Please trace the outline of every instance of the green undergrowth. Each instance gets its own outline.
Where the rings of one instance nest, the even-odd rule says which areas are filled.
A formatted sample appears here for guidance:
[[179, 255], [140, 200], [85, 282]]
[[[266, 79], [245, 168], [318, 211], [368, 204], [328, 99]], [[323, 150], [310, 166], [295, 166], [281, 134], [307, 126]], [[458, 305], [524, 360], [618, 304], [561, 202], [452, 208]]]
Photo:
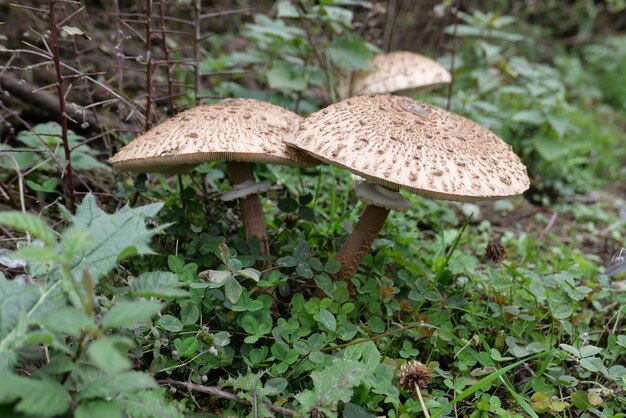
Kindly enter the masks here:
[[[103, 199], [86, 193], [74, 216], [55, 201], [62, 192], [49, 161], [35, 153], [0, 159], [2, 180], [24, 170], [26, 193], [42, 205], [36, 212], [2, 211], [0, 224], [15, 237], [0, 254], [8, 274], [0, 274], [0, 417], [268, 417], [273, 416], [356, 417], [626, 417], [626, 289], [624, 277], [610, 278], [603, 274], [613, 254], [626, 245], [626, 203], [621, 195], [625, 172], [624, 117], [624, 37], [615, 36], [579, 47], [556, 48], [552, 58], [533, 48], [540, 35], [511, 16], [477, 12], [460, 15], [452, 109], [484, 124], [510, 143], [528, 166], [533, 188], [526, 197], [483, 204], [440, 202], [406, 194], [414, 205], [405, 213], [393, 213], [351, 282], [334, 282], [331, 278], [341, 268], [334, 256], [364, 210], [351, 189], [358, 179], [341, 169], [324, 166], [307, 169], [255, 165], [255, 176], [273, 185], [262, 197], [270, 238], [270, 256], [261, 256], [259, 242], [243, 240], [237, 204], [220, 202], [218, 195], [229, 188], [224, 163], [203, 164], [178, 178], [157, 174], [119, 177]], [[308, 113], [333, 100], [336, 71], [364, 68], [377, 48], [353, 32], [351, 2], [323, 2], [302, 10], [282, 0], [271, 17], [257, 13], [240, 29], [247, 48], [231, 55], [223, 49], [230, 35], [208, 37], [207, 44], [215, 53], [202, 60], [202, 72], [240, 70], [241, 74], [215, 82], [203, 94], [260, 97]], [[44, 149], [61, 161], [59, 125], [49, 122], [18, 133], [14, 147]], [[85, 177], [110, 175], [98, 150], [85, 145], [77, 149], [74, 169]], [[445, 106], [445, 93], [434, 92], [424, 99]], [[271, 268], [259, 272], [256, 261], [270, 261]], [[244, 87], [245, 76], [256, 81], [258, 89]], [[70, 132], [72, 146], [85, 139]], [[419, 367], [419, 376], [406, 373]]]

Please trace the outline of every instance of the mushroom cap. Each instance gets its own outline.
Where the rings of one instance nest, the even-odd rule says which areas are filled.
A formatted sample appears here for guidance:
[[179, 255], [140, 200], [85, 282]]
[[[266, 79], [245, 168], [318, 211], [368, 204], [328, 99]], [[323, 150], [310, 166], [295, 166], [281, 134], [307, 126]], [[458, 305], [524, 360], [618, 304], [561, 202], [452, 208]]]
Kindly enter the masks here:
[[135, 172], [180, 172], [203, 162], [219, 160], [305, 166], [316, 165], [320, 163], [296, 149], [287, 146], [282, 142], [282, 138], [296, 129], [303, 119], [299, 115], [276, 105], [252, 99], [238, 99], [225, 99], [217, 104], [199, 106], [180, 113], [147, 131], [122, 148], [118, 153], [109, 159], [109, 163], [120, 169]]
[[416, 90], [425, 90], [433, 87], [451, 82], [451, 75], [442, 65], [427, 57], [416, 53], [405, 51], [398, 51], [375, 56], [370, 62], [376, 69], [372, 71], [357, 71], [348, 76], [342, 76], [337, 91], [341, 98], [345, 98], [351, 95], [408, 92]]
[[489, 130], [470, 120], [437, 107], [405, 97], [389, 95], [355, 96], [337, 103], [310, 115], [303, 121], [298, 131], [284, 140], [289, 143], [330, 164], [336, 165], [393, 190], [403, 189], [416, 194], [438, 199], [464, 201], [493, 200], [519, 195], [529, 188], [529, 181], [525, 167], [510, 146]]

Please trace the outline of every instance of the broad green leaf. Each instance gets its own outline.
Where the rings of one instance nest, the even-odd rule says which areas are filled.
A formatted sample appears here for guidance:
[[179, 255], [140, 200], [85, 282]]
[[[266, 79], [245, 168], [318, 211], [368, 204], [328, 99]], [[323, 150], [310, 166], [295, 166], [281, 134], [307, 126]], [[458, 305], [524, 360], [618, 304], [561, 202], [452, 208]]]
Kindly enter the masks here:
[[24, 213], [17, 211], [4, 211], [0, 213], [0, 223], [7, 226], [30, 234], [34, 237], [44, 242], [46, 245], [51, 246], [55, 244], [56, 240], [53, 230], [41, 219], [34, 215], [29, 213]]
[[177, 402], [170, 398], [172, 397], [165, 388], [151, 389], [153, 390], [138, 391], [132, 394], [125, 395], [126, 400], [120, 403], [125, 413], [125, 416], [135, 418], [184, 418], [185, 416], [191, 418], [193, 414], [184, 415], [181, 411], [187, 411], [184, 402], [179, 408]]
[[348, 402], [351, 398], [353, 394], [353, 388], [365, 382], [368, 378], [369, 374], [364, 364], [355, 361], [345, 360], [338, 360], [321, 370], [315, 371], [310, 374], [314, 384], [314, 390], [306, 390], [300, 393], [295, 396], [301, 406], [300, 412], [309, 412], [314, 405], [316, 406], [329, 417], [337, 417], [336, 407], [339, 402]]
[[82, 277], [83, 270], [88, 269], [96, 282], [102, 277], [116, 267], [119, 260], [134, 254], [141, 255], [154, 253], [149, 246], [151, 238], [156, 234], [161, 232], [167, 225], [151, 229], [146, 229], [145, 218], [155, 216], [161, 208], [164, 203], [157, 203], [135, 208], [126, 206], [113, 214], [107, 214], [99, 208], [93, 195], [87, 194], [72, 219], [74, 226], [89, 230], [94, 244], [76, 259], [73, 269], [77, 277]]
[[88, 348], [87, 352], [92, 362], [100, 369], [108, 374], [114, 374], [130, 368], [131, 364], [127, 356], [127, 352], [133, 346], [133, 342], [127, 338], [119, 336], [107, 336], [91, 343]]
[[[0, 273], [0, 341], [6, 337], [15, 326], [20, 316], [33, 307], [39, 298], [40, 294], [36, 286], [32, 285], [23, 285], [16, 281], [8, 280]], [[0, 342], [0, 347], [3, 345]]]
[[181, 332], [184, 326], [182, 322], [177, 318], [171, 315], [163, 315], [158, 321], [158, 325], [167, 331], [172, 332]]
[[102, 322], [102, 326], [105, 328], [119, 328], [128, 326], [137, 323], [147, 321], [159, 313], [163, 306], [163, 304], [152, 301], [143, 301], [142, 300], [129, 302], [123, 301], [113, 306], [109, 312], [105, 316]]
[[307, 81], [303, 76], [303, 71], [301, 66], [297, 66], [284, 62], [276, 62], [274, 65], [266, 74], [269, 86], [273, 89], [284, 89], [297, 91], [301, 91], [307, 89]]
[[367, 61], [375, 55], [368, 47], [365, 41], [359, 36], [353, 33], [347, 33], [336, 38], [331, 45], [326, 51], [326, 55], [338, 68], [345, 70], [372, 70], [373, 66]]
[[514, 114], [511, 119], [517, 122], [524, 122], [539, 125], [545, 121], [545, 118], [541, 111], [537, 110], [523, 110]]
[[200, 343], [196, 337], [188, 337], [183, 339], [178, 338], [174, 340], [174, 345], [180, 357], [189, 358], [193, 357], [196, 353], [200, 347]]
[[51, 380], [43, 380], [9, 374], [0, 379], [0, 403], [9, 403], [19, 399], [19, 401], [15, 406], [16, 411], [41, 417], [53, 417], [64, 413], [69, 407], [71, 398], [68, 392], [62, 385], [55, 381]]
[[146, 272], [141, 274], [132, 281], [130, 285], [130, 293], [135, 296], [164, 298], [175, 297], [183, 297], [188, 295], [188, 291], [180, 288], [181, 284], [177, 275], [173, 273], [160, 271], [156, 271], [154, 272]]
[[73, 308], [68, 306], [54, 311], [45, 316], [42, 323], [48, 328], [54, 331], [77, 337], [82, 333], [83, 329], [90, 330], [97, 329], [91, 318], [87, 316], [83, 310]]
[[251, 268], [244, 268], [246, 269], [238, 270], [236, 274], [255, 281], [258, 282], [260, 279], [260, 273], [258, 270]]
[[141, 372], [133, 371], [129, 371], [113, 376], [104, 376], [94, 380], [90, 383], [81, 391], [76, 396], [77, 401], [88, 399], [103, 398], [112, 397], [120, 393], [127, 394], [133, 392], [157, 387], [157, 384], [153, 378]]
[[122, 412], [119, 403], [116, 401], [95, 400], [95, 401], [86, 402], [80, 405], [74, 412], [74, 418], [122, 418]]
[[93, 243], [91, 239], [91, 235], [88, 230], [76, 227], [69, 227], [63, 234], [61, 245], [65, 259], [71, 260], [74, 256], [90, 247]]
[[535, 148], [538, 151], [542, 158], [548, 161], [553, 161], [563, 156], [568, 152], [568, 148], [562, 143], [552, 138], [541, 136], [537, 136], [532, 140]]
[[320, 309], [319, 316], [319, 322], [323, 324], [329, 330], [334, 332], [336, 329], [337, 324], [336, 320], [334, 316], [331, 312], [326, 309]]
[[347, 402], [344, 407], [343, 418], [376, 418], [376, 416], [368, 412], [360, 406]]
[[232, 303], [236, 303], [239, 299], [243, 290], [242, 286], [239, 283], [235, 278], [231, 276], [226, 280], [224, 288], [226, 298]]
[[559, 345], [560, 348], [568, 352], [575, 357], [578, 358], [582, 357], [579, 350], [576, 347], [566, 344], [563, 343]]
[[583, 357], [588, 357], [593, 356], [602, 352], [602, 348], [591, 345], [586, 345], [582, 347], [581, 347], [579, 351], [580, 351], [580, 356]]

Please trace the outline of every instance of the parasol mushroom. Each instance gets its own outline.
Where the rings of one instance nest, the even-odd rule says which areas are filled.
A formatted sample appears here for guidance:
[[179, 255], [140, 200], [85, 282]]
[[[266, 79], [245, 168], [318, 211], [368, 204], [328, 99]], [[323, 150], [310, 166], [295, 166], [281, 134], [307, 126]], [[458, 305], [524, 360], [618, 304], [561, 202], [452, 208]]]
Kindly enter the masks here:
[[269, 189], [267, 182], [256, 183], [249, 162], [304, 166], [311, 166], [320, 163], [305, 154], [284, 144], [281, 138], [295, 130], [302, 119], [299, 115], [276, 105], [252, 99], [226, 99], [216, 104], [199, 106], [183, 112], [167, 120], [134, 139], [108, 161], [118, 169], [136, 172], [155, 172], [178, 173], [187, 171], [199, 163], [220, 160], [226, 161], [233, 188], [231, 192], [224, 194], [222, 200], [239, 199], [246, 240], [256, 236], [261, 242], [261, 254], [269, 255], [269, 246], [262, 208], [258, 193]]
[[434, 199], [464, 201], [495, 200], [522, 194], [530, 185], [525, 167], [509, 145], [485, 128], [463, 117], [428, 104], [405, 97], [386, 95], [355, 96], [337, 103], [310, 115], [301, 123], [299, 131], [285, 138], [286, 142], [327, 163], [344, 168], [374, 183], [357, 185], [357, 194], [367, 206], [355, 228], [338, 253], [337, 259], [343, 265], [335, 279], [349, 280], [355, 273], [363, 257], [371, 249], [371, 244], [384, 224], [390, 210], [407, 211], [411, 203], [397, 192], [401, 189]]
[[423, 93], [435, 87], [451, 83], [451, 75], [442, 65], [427, 57], [416, 53], [405, 51], [396, 51], [375, 56], [370, 62], [375, 68], [371, 71], [359, 71], [346, 74], [340, 77], [339, 84], [337, 88], [338, 95], [342, 99], [357, 95], [385, 93], [394, 93], [406, 95], [411, 95], [418, 92]]

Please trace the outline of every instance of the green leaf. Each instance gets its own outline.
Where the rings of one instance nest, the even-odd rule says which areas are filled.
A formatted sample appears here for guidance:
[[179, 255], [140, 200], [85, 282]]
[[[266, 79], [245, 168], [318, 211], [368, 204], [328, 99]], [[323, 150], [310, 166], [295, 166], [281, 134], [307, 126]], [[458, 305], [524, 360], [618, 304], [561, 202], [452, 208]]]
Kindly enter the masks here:
[[103, 328], [122, 328], [133, 324], [150, 320], [154, 316], [158, 314], [163, 307], [163, 304], [152, 301], [133, 301], [131, 302], [121, 302], [113, 306], [109, 312], [105, 316], [102, 323]]
[[261, 273], [257, 270], [252, 268], [244, 268], [246, 269], [238, 270], [237, 269], [236, 274], [255, 281], [255, 282], [259, 282]]
[[171, 315], [163, 315], [158, 321], [158, 325], [167, 331], [172, 332], [181, 332], [184, 326], [182, 322], [177, 318]]
[[[465, 390], [454, 398], [450, 403], [453, 405], [470, 396], [476, 392], [485, 389], [490, 386], [493, 381], [499, 378], [509, 371], [517, 367], [523, 363], [530, 360], [548, 355], [552, 352], [543, 352], [511, 364], [505, 367], [499, 369], [493, 373], [483, 378]], [[441, 408], [432, 413], [432, 418], [438, 418], [447, 408]]]
[[567, 153], [569, 149], [560, 142], [552, 138], [541, 136], [536, 136], [532, 141], [535, 148], [538, 151], [542, 158], [548, 161], [553, 161], [563, 156]]
[[15, 410], [21, 412], [39, 417], [53, 417], [64, 413], [68, 408], [70, 404], [71, 398], [68, 392], [62, 385], [55, 381], [30, 378], [9, 374], [0, 379], [0, 403], [9, 403], [19, 399], [21, 400], [15, 405]]
[[87, 316], [83, 310], [73, 308], [69, 306], [53, 311], [44, 317], [43, 322], [44, 325], [51, 330], [72, 336], [77, 337], [83, 332], [83, 329], [90, 330], [95, 330], [96, 327], [91, 318]]
[[558, 320], [569, 318], [573, 313], [573, 309], [571, 305], [565, 304], [561, 304], [556, 306], [552, 309], [552, 314], [555, 319], [560, 319]]
[[537, 110], [523, 110], [514, 114], [511, 119], [517, 122], [523, 122], [538, 125], [542, 124], [545, 120], [545, 118], [541, 111]]
[[193, 357], [196, 353], [200, 347], [200, 343], [196, 337], [189, 337], [182, 339], [178, 338], [174, 340], [174, 345], [179, 354], [180, 357], [189, 358]]
[[157, 384], [153, 378], [141, 372], [133, 371], [129, 371], [113, 376], [104, 376], [94, 380], [87, 385], [84, 389], [77, 394], [76, 399], [78, 401], [88, 399], [113, 397], [120, 393], [128, 394], [128, 393], [157, 387]]
[[284, 89], [297, 91], [301, 91], [307, 89], [307, 80], [302, 76], [303, 74], [302, 66], [297, 66], [284, 62], [275, 62], [271, 69], [267, 71], [266, 75], [270, 88], [275, 89]]
[[236, 303], [239, 299], [243, 290], [242, 287], [236, 279], [231, 276], [226, 280], [224, 289], [226, 298], [232, 303]]
[[160, 271], [154, 272], [146, 272], [141, 274], [132, 281], [130, 285], [130, 294], [136, 296], [164, 298], [188, 296], [189, 292], [180, 288], [181, 284], [177, 275], [173, 273]]
[[167, 224], [150, 230], [146, 228], [145, 218], [155, 216], [164, 204], [162, 202], [134, 208], [126, 206], [113, 214], [108, 214], [99, 209], [92, 194], [87, 194], [72, 219], [74, 225], [90, 231], [93, 242], [93, 246], [83, 252], [73, 266], [74, 274], [78, 277], [82, 277], [83, 270], [88, 269], [96, 283], [102, 277], [116, 267], [120, 259], [135, 254], [140, 255], [153, 253], [149, 246], [152, 237], [167, 227]]
[[76, 227], [69, 227], [63, 234], [61, 245], [65, 258], [70, 260], [77, 254], [92, 246], [93, 243], [90, 232], [84, 229]]
[[31, 309], [38, 299], [40, 294], [36, 286], [20, 284], [18, 281], [13, 281], [7, 280], [0, 272], [0, 341], [2, 341], [16, 325], [20, 316], [28, 310]]
[[280, 210], [284, 212], [288, 213], [296, 211], [299, 207], [299, 205], [297, 201], [292, 198], [287, 198], [279, 200], [277, 205]]
[[368, 47], [365, 41], [359, 36], [353, 33], [349, 33], [337, 37], [326, 51], [327, 58], [333, 62], [338, 68], [346, 70], [372, 70], [373, 66], [367, 61], [375, 55]]
[[563, 138], [563, 137], [567, 130], [570, 124], [569, 120], [565, 117], [557, 115], [552, 114], [548, 114], [546, 118], [548, 122], [557, 135], [559, 139]]
[[127, 399], [122, 404], [126, 417], [139, 418], [179, 418], [190, 417], [202, 418], [192, 414], [186, 415], [182, 414], [181, 410], [186, 410], [183, 402], [179, 408], [177, 402], [171, 398], [171, 394], [163, 388], [144, 391], [139, 391], [125, 396]]
[[352, 398], [353, 392], [353, 388], [365, 382], [370, 375], [365, 366], [359, 362], [347, 360], [336, 360], [334, 363], [321, 370], [312, 372], [311, 375], [314, 385], [314, 390], [306, 390], [300, 393], [295, 396], [302, 406], [301, 412], [309, 412], [314, 405], [318, 406], [322, 412], [329, 416], [337, 416], [335, 411], [339, 402], [347, 402]]
[[368, 412], [360, 406], [347, 402], [344, 407], [343, 418], [376, 418], [376, 416]]
[[323, 324], [326, 328], [333, 332], [336, 331], [337, 322], [334, 316], [331, 312], [326, 309], [320, 309], [319, 316], [319, 322]]
[[117, 401], [111, 401], [97, 400], [95, 401], [87, 402], [80, 405], [74, 412], [74, 418], [122, 418], [122, 412]]
[[583, 357], [587, 357], [594, 356], [600, 353], [604, 350], [602, 348], [591, 345], [586, 345], [580, 348], [580, 356]]
[[34, 237], [42, 241], [48, 246], [52, 246], [56, 243], [56, 239], [53, 230], [42, 220], [34, 215], [17, 211], [4, 211], [0, 213], [0, 223], [7, 226], [30, 234]]
[[134, 345], [131, 339], [119, 336], [108, 336], [97, 340], [89, 345], [87, 352], [93, 363], [100, 369], [108, 374], [114, 374], [130, 368], [131, 364], [127, 356], [127, 351]]

